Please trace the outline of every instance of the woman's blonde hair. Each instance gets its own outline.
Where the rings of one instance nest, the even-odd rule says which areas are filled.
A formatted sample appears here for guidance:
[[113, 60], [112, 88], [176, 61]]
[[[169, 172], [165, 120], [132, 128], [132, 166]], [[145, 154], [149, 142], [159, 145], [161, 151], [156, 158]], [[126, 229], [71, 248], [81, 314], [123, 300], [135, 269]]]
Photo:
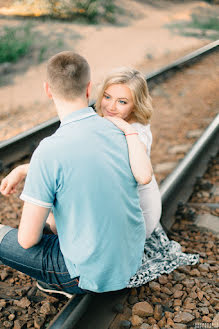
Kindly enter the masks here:
[[133, 120], [143, 124], [149, 124], [150, 120], [153, 110], [151, 100], [149, 93], [147, 84], [145, 78], [142, 73], [134, 69], [129, 68], [125, 67], [121, 67], [113, 71], [106, 77], [101, 86], [100, 89], [95, 106], [98, 114], [102, 116], [101, 107], [101, 102], [105, 91], [110, 85], [115, 84], [124, 84], [129, 87], [132, 94], [134, 105], [134, 110], [132, 114], [132, 118]]

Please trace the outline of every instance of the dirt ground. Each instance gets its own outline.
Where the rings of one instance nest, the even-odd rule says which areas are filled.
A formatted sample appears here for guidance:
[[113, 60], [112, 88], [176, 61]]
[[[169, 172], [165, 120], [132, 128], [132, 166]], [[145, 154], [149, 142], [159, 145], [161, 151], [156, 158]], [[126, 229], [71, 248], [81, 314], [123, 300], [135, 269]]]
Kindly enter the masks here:
[[[45, 21], [34, 20], [34, 29], [49, 40], [62, 40], [62, 46], [51, 50], [55, 53], [64, 49], [68, 50], [72, 49], [86, 57], [92, 68], [92, 77], [94, 84], [93, 97], [95, 97], [97, 84], [99, 83], [105, 74], [113, 68], [120, 66], [129, 66], [136, 67], [145, 73], [150, 72], [168, 63], [177, 58], [210, 42], [210, 40], [191, 37], [186, 37], [175, 34], [165, 27], [166, 24], [182, 20], [188, 20], [192, 12], [198, 7], [209, 8], [214, 6], [202, 1], [176, 2], [156, 0], [156, 2], [146, 1], [122, 0], [121, 5], [126, 9], [126, 14], [121, 15], [117, 18], [118, 24], [115, 26], [109, 24], [89, 25], [68, 22], [54, 21]], [[42, 85], [45, 75], [45, 61], [37, 65], [33, 59], [33, 65], [30, 65], [32, 58], [29, 56], [28, 58], [21, 60], [18, 64], [10, 66], [11, 82], [0, 86], [0, 114], [8, 115], [12, 115], [18, 111], [22, 111], [27, 112], [28, 108], [35, 109], [37, 113], [42, 106], [46, 113], [42, 120], [46, 120], [55, 115], [54, 107], [46, 98], [43, 92]], [[21, 24], [21, 19], [0, 15], [0, 29], [7, 25], [14, 26]], [[8, 8], [1, 8], [4, 2], [5, 7], [10, 2], [0, 1], [0, 13], [5, 12]]]

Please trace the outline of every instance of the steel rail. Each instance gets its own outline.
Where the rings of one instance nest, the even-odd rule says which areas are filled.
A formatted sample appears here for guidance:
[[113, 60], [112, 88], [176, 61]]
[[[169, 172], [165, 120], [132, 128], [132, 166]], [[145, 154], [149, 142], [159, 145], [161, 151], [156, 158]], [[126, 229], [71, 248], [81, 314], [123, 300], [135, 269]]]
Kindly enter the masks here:
[[205, 46], [202, 47], [197, 50], [190, 53], [182, 57], [168, 65], [163, 67], [148, 74], [146, 78], [149, 85], [149, 87], [151, 82], [154, 83], [162, 77], [162, 79], [167, 78], [169, 78], [170, 75], [167, 73], [173, 72], [183, 67], [183, 66], [193, 64], [196, 60], [200, 59], [203, 55], [206, 55], [211, 52], [214, 51], [218, 50], [219, 43], [219, 39], [215, 41], [210, 43]]
[[[210, 157], [215, 155], [219, 149], [219, 114], [218, 114], [199, 139], [194, 144], [191, 149], [184, 158], [164, 181], [160, 187], [163, 208], [161, 222], [165, 229], [168, 231], [174, 221], [174, 215], [179, 201], [186, 201], [190, 195], [194, 185], [197, 175], [202, 175], [205, 171]], [[80, 308], [75, 308], [66, 319], [64, 314], [60, 313], [50, 326], [47, 329], [108, 329], [111, 322], [116, 315], [116, 304], [123, 302], [127, 294], [126, 290], [113, 295], [112, 293], [96, 295], [85, 295]], [[63, 319], [63, 325], [59, 327], [60, 319]], [[69, 308], [71, 308], [71, 300], [69, 303]], [[98, 317], [96, 314], [96, 310], [98, 310]]]
[[179, 201], [185, 202], [190, 195], [193, 188], [195, 182], [198, 176], [202, 176], [207, 167], [208, 162], [210, 157], [216, 154], [219, 149], [219, 113], [206, 129], [199, 139], [195, 142], [190, 150], [183, 159], [179, 162], [177, 166], [167, 177], [164, 181], [160, 186], [160, 190], [162, 198], [162, 206], [163, 206], [161, 222], [164, 227], [168, 231], [172, 225], [174, 221], [174, 215], [177, 205]]
[[[2, 170], [6, 167], [23, 158], [30, 155], [42, 139], [54, 133], [59, 126], [60, 123], [58, 118], [56, 117], [24, 132], [19, 134], [18, 135], [0, 143], [0, 170]], [[147, 74], [146, 78], [148, 83], [150, 87], [161, 78], [162, 77], [166, 79], [170, 76], [170, 72], [174, 72], [185, 65], [188, 65], [189, 63], [199, 59], [203, 56], [212, 52], [218, 50], [219, 41], [215, 41], [175, 61], [171, 64], [151, 73]], [[95, 105], [92, 102], [91, 106]]]

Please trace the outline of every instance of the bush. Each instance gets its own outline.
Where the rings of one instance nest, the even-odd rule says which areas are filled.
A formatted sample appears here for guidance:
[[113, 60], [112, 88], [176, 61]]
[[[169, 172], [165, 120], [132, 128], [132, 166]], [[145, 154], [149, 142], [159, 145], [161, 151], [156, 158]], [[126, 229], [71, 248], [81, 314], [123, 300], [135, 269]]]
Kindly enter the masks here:
[[190, 21], [169, 24], [168, 27], [173, 29], [177, 32], [183, 35], [188, 36], [192, 36], [200, 38], [206, 38], [212, 40], [217, 40], [219, 37], [219, 19], [218, 21], [219, 8], [205, 8], [199, 7], [191, 14], [191, 18]]
[[17, 6], [16, 8], [20, 13], [20, 15], [31, 16], [49, 16], [54, 18], [69, 19], [82, 19], [93, 23], [102, 20], [113, 22], [116, 9], [115, 0], [64, 0], [60, 1], [54, 0], [20, 0], [16, 2]]
[[32, 39], [33, 41], [30, 24], [27, 25], [23, 27], [14, 27], [16, 28], [9, 27], [5, 27], [3, 32], [0, 36], [0, 63], [7, 62], [13, 62], [17, 61], [17, 59], [23, 56], [28, 53], [32, 44]]

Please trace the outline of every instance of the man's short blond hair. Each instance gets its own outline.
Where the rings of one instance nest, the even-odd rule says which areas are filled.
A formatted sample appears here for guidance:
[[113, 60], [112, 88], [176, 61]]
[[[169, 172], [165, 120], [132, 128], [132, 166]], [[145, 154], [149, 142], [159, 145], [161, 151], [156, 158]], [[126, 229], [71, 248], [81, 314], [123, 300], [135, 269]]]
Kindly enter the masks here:
[[55, 55], [48, 61], [47, 68], [47, 81], [51, 90], [52, 94], [58, 97], [67, 101], [72, 101], [79, 97], [85, 97], [86, 89], [90, 80], [90, 68], [88, 63], [85, 58], [84, 58], [78, 54], [71, 51], [64, 51]]

